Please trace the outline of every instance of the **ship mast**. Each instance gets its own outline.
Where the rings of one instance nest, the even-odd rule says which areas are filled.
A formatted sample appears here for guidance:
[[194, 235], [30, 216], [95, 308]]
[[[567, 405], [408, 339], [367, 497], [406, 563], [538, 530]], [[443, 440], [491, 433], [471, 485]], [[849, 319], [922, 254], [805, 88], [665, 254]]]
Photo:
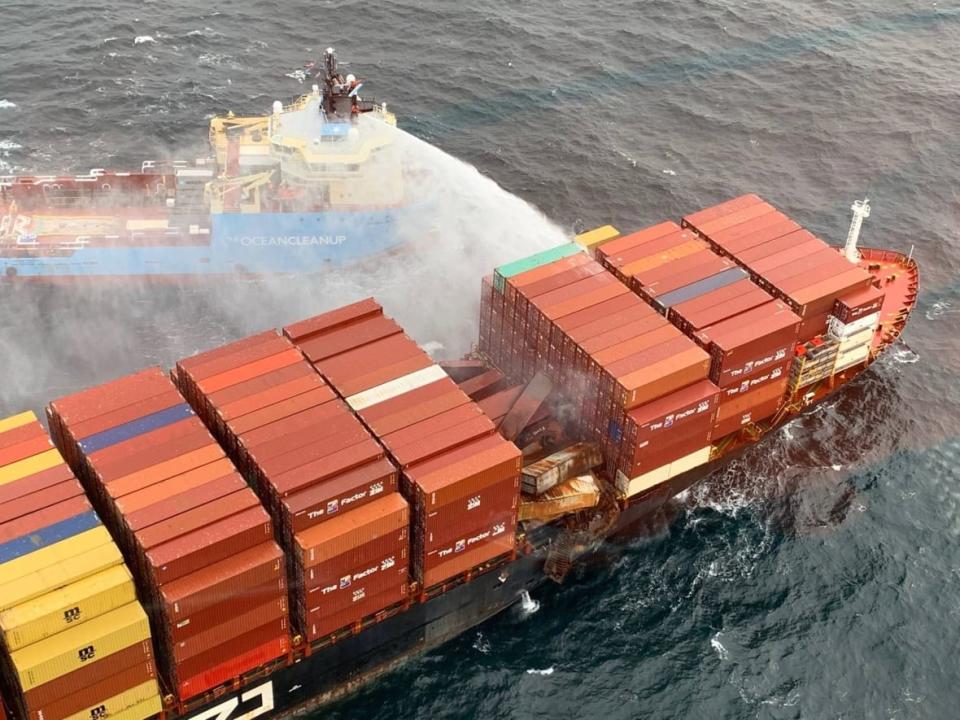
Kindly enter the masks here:
[[870, 216], [871, 209], [869, 203], [869, 198], [862, 201], [858, 200], [854, 202], [851, 208], [853, 216], [844, 248], [844, 256], [853, 264], [859, 263], [860, 259], [860, 255], [857, 249], [857, 245], [862, 226], [863, 220]]

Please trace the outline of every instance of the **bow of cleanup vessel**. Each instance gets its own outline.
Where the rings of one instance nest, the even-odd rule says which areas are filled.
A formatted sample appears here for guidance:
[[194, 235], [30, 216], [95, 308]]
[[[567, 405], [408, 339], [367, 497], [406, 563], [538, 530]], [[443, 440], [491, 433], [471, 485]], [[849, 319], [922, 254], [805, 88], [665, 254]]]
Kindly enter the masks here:
[[209, 156], [193, 160], [144, 160], [136, 171], [94, 169], [83, 175], [27, 175], [0, 177], [0, 271], [7, 279], [51, 281], [139, 278], [173, 280], [205, 276], [315, 273], [369, 259], [400, 248], [397, 222], [413, 204], [395, 141], [396, 117], [383, 105], [361, 97], [362, 79], [340, 73], [333, 49], [326, 50], [321, 63], [308, 67], [313, 90], [287, 105], [277, 100], [268, 114], [242, 117], [230, 113], [210, 120]]
[[561, 582], [578, 559], [864, 372], [900, 335], [917, 298], [918, 270], [911, 256], [857, 247], [863, 203], [844, 249], [833, 248], [753, 194], [625, 235], [607, 225], [560, 246], [499, 267], [482, 282], [478, 345], [470, 357], [438, 363], [372, 298], [182, 359], [168, 375], [155, 367], [51, 402], [47, 414], [55, 448], [31, 413], [0, 421], [0, 706], [12, 720], [283, 717], [330, 701], [507, 608], [549, 577]]

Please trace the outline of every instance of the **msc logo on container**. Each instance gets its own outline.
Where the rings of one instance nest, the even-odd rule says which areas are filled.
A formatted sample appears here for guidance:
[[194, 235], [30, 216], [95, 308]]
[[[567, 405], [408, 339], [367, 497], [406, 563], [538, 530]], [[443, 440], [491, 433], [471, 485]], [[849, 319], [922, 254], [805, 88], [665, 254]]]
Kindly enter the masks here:
[[79, 650], [78, 655], [80, 661], [85, 662], [91, 660], [95, 658], [96, 652], [94, 646], [90, 645]]
[[481, 503], [481, 497], [478, 495], [472, 497], [468, 499], [467, 506], [467, 511], [472, 510], [480, 507]]
[[64, 619], [67, 624], [72, 623], [80, 620], [81, 616], [81, 611], [79, 607], [73, 607], [64, 611]]
[[105, 717], [109, 714], [104, 704], [96, 707], [90, 709], [90, 714], [91, 720], [100, 720]]

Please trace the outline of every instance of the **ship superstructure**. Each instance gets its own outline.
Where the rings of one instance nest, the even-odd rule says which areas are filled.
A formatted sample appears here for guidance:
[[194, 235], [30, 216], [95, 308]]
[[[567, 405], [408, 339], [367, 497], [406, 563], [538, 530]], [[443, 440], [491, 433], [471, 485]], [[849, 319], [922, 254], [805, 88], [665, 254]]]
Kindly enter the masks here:
[[94, 169], [84, 175], [0, 176], [0, 270], [9, 278], [55, 279], [149, 277], [170, 279], [197, 275], [250, 274], [305, 274], [359, 261], [399, 246], [395, 223], [408, 204], [403, 168], [394, 148], [396, 118], [384, 105], [361, 98], [362, 81], [339, 72], [333, 49], [326, 50], [310, 92], [287, 106], [277, 100], [268, 115], [239, 117], [230, 114], [210, 120], [210, 156], [192, 161], [144, 161], [137, 172], [122, 172]]
[[[37, 424], [24, 436], [16, 418], [0, 422], [1, 576], [15, 566], [19, 594], [0, 596], [1, 662], [5, 710], [17, 720], [79, 720], [103, 713], [134, 720], [155, 716], [151, 686], [131, 694], [133, 655], [119, 655], [130, 644], [148, 650], [162, 694], [162, 718], [284, 717], [343, 696], [415, 653], [434, 647], [512, 605], [548, 578], [561, 582], [578, 559], [735, 457], [739, 452], [857, 378], [900, 336], [916, 300], [919, 270], [910, 256], [856, 246], [860, 221], [843, 250], [829, 246], [754, 194], [686, 216], [626, 234], [606, 225], [565, 244], [503, 266], [483, 280], [477, 351], [465, 359], [437, 363], [371, 298], [184, 359], [168, 376], [155, 368], [52, 402], [47, 414], [68, 489], [72, 470], [123, 555], [153, 632], [150, 641], [114, 634], [82, 615], [66, 644], [55, 633], [72, 611], [70, 597], [35, 584], [49, 611], [49, 635], [30, 635], [30, 654], [11, 650], [22, 624], [26, 583], [47, 582], [49, 557], [75, 568], [78, 509], [45, 489], [59, 460]], [[78, 666], [97, 681], [83, 709], [63, 710]], [[52, 550], [34, 549], [29, 533], [46, 538]], [[79, 646], [82, 657], [56, 661]]]

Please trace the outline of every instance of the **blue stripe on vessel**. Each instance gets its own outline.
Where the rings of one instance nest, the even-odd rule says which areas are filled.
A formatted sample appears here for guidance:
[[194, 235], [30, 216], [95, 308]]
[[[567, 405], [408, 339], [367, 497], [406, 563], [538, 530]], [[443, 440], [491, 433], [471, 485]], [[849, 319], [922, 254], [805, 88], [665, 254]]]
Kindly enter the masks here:
[[79, 441], [79, 445], [86, 455], [136, 437], [150, 431], [158, 429], [177, 422], [195, 414], [187, 403], [182, 403], [169, 408], [153, 413], [104, 431], [92, 435]]
[[747, 277], [747, 274], [742, 268], [732, 268], [672, 291], [654, 300], [656, 304], [665, 309], [700, 296], [704, 294], [724, 287]]
[[64, 520], [0, 545], [0, 564], [8, 562], [101, 525], [99, 518], [95, 512], [91, 511]]

